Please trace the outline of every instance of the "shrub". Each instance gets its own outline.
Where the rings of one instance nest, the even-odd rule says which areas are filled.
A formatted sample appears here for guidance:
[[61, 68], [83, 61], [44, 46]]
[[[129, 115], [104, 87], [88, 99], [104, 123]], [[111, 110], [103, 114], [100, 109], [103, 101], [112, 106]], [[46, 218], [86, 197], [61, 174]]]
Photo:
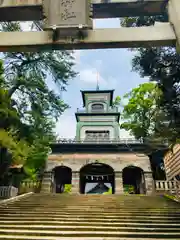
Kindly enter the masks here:
[[72, 185], [70, 184], [65, 184], [64, 191], [64, 193], [70, 193], [72, 188]]
[[104, 195], [108, 195], [112, 194], [112, 188], [108, 188], [110, 189], [108, 191], [103, 193]]

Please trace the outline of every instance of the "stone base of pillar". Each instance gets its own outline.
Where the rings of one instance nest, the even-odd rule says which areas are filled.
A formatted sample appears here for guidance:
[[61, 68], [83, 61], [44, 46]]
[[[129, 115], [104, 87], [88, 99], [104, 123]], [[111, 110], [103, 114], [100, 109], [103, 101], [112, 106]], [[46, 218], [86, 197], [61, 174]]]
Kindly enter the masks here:
[[41, 186], [41, 193], [51, 193], [52, 183], [52, 173], [50, 172], [45, 172], [43, 178]]
[[115, 194], [121, 195], [124, 194], [123, 184], [122, 177], [122, 172], [115, 172]]
[[124, 194], [124, 190], [122, 188], [118, 188], [118, 190], [116, 187], [115, 194], [122, 195]]
[[80, 190], [79, 192], [79, 172], [72, 172], [72, 185], [71, 194], [79, 194]]
[[146, 187], [146, 195], [152, 195], [154, 192], [154, 182], [153, 177], [151, 172], [147, 172], [149, 173], [145, 173], [144, 175]]
[[72, 187], [70, 194], [81, 194], [79, 192], [79, 188], [77, 187]]

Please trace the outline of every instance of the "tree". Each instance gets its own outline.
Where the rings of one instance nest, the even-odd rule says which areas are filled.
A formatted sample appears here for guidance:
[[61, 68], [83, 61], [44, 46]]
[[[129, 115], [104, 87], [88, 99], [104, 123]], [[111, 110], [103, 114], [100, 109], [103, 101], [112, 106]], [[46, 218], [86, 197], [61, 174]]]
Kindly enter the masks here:
[[[61, 99], [60, 95], [50, 89], [48, 85], [52, 84], [58, 87], [60, 92], [66, 90], [66, 85], [68, 84], [68, 80], [73, 78], [76, 76], [76, 72], [73, 71], [74, 59], [71, 52], [67, 51], [51, 51], [49, 52], [9, 52], [4, 54], [5, 70], [5, 77], [6, 81], [2, 83], [3, 87], [7, 89], [9, 97], [13, 97], [14, 93], [18, 98], [23, 98], [23, 105], [21, 104], [18, 106], [22, 109], [23, 107], [23, 115], [25, 115], [30, 104], [33, 104], [33, 107], [43, 108], [45, 114], [53, 117], [58, 118], [64, 110], [68, 107]], [[21, 27], [19, 23], [2, 23], [2, 31], [22, 31]]]
[[163, 151], [159, 149], [160, 143], [163, 143], [162, 133], [160, 136], [158, 134], [160, 126], [163, 127], [163, 131], [166, 132], [167, 130], [166, 126], [164, 126], [164, 120], [165, 118], [164, 113], [161, 112], [159, 108], [159, 102], [162, 93], [157, 84], [151, 82], [147, 83], [141, 84], [139, 86], [131, 90], [129, 93], [125, 94], [124, 99], [125, 105], [122, 114], [122, 120], [123, 122], [120, 127], [131, 132], [129, 133], [137, 139], [141, 139], [146, 145], [146, 152], [149, 156], [154, 179], [159, 180], [165, 180], [165, 174], [164, 170], [162, 170], [161, 166], [163, 162], [162, 152]]
[[[31, 143], [31, 152], [30, 152], [24, 165], [24, 170], [25, 172], [29, 177], [34, 179], [39, 177], [39, 176], [43, 174], [43, 172], [47, 158], [48, 154], [50, 150], [49, 144], [54, 141], [55, 141], [56, 137], [56, 136], [53, 131], [54, 127], [54, 124], [51, 119], [43, 118], [40, 116], [36, 115], [35, 120], [33, 119], [30, 130], [27, 136], [28, 141], [32, 142]], [[32, 113], [32, 117], [33, 115], [35, 113]]]
[[[68, 51], [51, 51], [49, 52], [11, 52], [5, 53], [3, 58], [4, 64], [4, 72], [0, 76], [0, 85], [1, 89], [0, 96], [1, 103], [0, 108], [1, 123], [0, 128], [8, 133], [11, 129], [15, 129], [14, 131], [16, 142], [25, 142], [29, 148], [28, 155], [23, 163], [24, 169], [27, 175], [31, 178], [35, 178], [39, 172], [44, 167], [46, 158], [49, 151], [49, 145], [51, 141], [55, 140], [56, 136], [53, 130], [56, 121], [59, 117], [69, 106], [63, 102], [60, 92], [65, 91], [69, 80], [75, 77], [77, 73], [73, 70], [74, 62], [72, 52]], [[6, 31], [22, 31], [20, 23], [1, 23], [1, 30]], [[7, 145], [5, 147], [7, 151], [11, 152]], [[13, 163], [12, 156], [10, 162]], [[56, 87], [56, 91], [52, 89]], [[0, 66], [2, 67], [2, 62]]]
[[113, 102], [112, 106], [115, 107], [119, 108], [118, 107], [120, 106], [121, 102], [121, 97], [119, 96], [117, 96]]
[[[155, 48], [153, 47], [151, 48], [139, 48], [134, 57], [132, 61], [132, 69], [140, 74], [141, 77], [147, 76], [153, 81], [157, 81], [158, 85], [162, 92], [160, 105], [159, 106], [165, 117], [165, 120], [168, 124], [167, 133], [166, 137], [172, 142], [177, 142], [179, 137], [180, 131], [180, 89], [179, 85], [180, 81], [180, 55], [176, 51], [175, 47], [159, 47]], [[149, 17], [139, 17], [127, 18], [121, 19], [121, 26], [132, 27], [149, 26], [155, 24], [156, 21], [164, 22], [168, 22], [168, 17], [167, 13], [161, 16]], [[161, 134], [165, 134], [163, 130]]]
[[137, 139], [141, 139], [144, 141], [148, 138], [152, 136], [154, 133], [156, 123], [157, 113], [157, 106], [158, 100], [161, 94], [160, 90], [159, 90], [157, 85], [153, 83], [144, 83], [133, 89], [128, 93], [124, 96], [124, 100], [129, 102], [126, 102], [128, 103], [124, 105], [124, 108], [122, 114], [122, 120], [125, 121], [121, 124], [121, 128], [123, 128], [126, 130], [130, 131], [131, 134]]

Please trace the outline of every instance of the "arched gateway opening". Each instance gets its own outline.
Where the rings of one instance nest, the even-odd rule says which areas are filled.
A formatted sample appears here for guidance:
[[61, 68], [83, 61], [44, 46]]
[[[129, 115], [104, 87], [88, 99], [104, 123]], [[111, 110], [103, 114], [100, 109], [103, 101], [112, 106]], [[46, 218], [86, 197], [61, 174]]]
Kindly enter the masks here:
[[106, 192], [114, 193], [115, 189], [115, 185], [114, 183], [115, 181], [114, 176], [114, 172], [113, 168], [106, 164], [100, 163], [91, 163], [93, 164], [88, 164], [80, 169], [80, 193], [87, 194], [102, 194]]
[[54, 175], [54, 192], [57, 193], [63, 193], [65, 189], [66, 184], [67, 185], [71, 185], [72, 177], [72, 172], [71, 168], [64, 166], [57, 166], [59, 167], [55, 167], [53, 171]]
[[122, 176], [123, 178], [123, 182], [124, 192], [132, 194], [145, 194], [145, 186], [144, 173], [142, 169], [134, 166], [124, 167]]

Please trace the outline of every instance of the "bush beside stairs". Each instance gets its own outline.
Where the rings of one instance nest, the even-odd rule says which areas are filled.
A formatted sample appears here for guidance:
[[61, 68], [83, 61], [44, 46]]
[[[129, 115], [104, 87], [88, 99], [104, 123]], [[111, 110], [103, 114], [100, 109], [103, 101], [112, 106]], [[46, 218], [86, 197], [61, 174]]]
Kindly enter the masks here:
[[90, 195], [46, 194], [33, 194], [27, 197], [14, 202], [0, 204], [0, 239], [8, 239], [17, 240], [21, 239], [52, 240], [58, 239], [85, 240], [116, 239], [120, 240], [143, 239], [153, 240], [158, 239], [169, 239], [174, 240], [180, 239], [180, 204], [159, 196], [125, 195]]

